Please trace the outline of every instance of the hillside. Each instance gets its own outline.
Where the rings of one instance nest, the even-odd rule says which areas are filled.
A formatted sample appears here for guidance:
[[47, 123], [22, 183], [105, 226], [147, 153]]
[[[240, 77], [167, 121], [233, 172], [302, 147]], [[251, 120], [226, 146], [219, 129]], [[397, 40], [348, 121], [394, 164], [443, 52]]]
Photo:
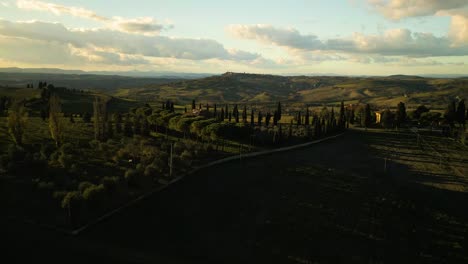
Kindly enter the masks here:
[[164, 84], [155, 84], [129, 89], [121, 89], [114, 95], [146, 101], [171, 99], [181, 103], [188, 103], [192, 100], [212, 102], [269, 103], [278, 101], [314, 104], [325, 104], [336, 103], [342, 100], [349, 102], [360, 102], [376, 104], [382, 106], [393, 106], [402, 101], [409, 105], [428, 104], [434, 106], [443, 106], [450, 100], [457, 97], [468, 98], [468, 78], [438, 79], [399, 75], [386, 77], [365, 77], [293, 76], [289, 77], [270, 75], [226, 73], [222, 75], [193, 80], [187, 80]]
[[[109, 101], [108, 108], [109, 112], [125, 112], [134, 107], [141, 106], [142, 104], [134, 100], [118, 98], [98, 92], [83, 92], [61, 88], [57, 88], [53, 91], [62, 99], [62, 110], [66, 113], [86, 113], [84, 112], [93, 113], [93, 102], [97, 96]], [[46, 107], [45, 102], [41, 98], [41, 90], [28, 88], [6, 87], [0, 85], [0, 97], [5, 96], [17, 100], [25, 100], [27, 101], [26, 105], [32, 109], [36, 114], [42, 109]]]
[[98, 75], [85, 73], [83, 74], [78, 74], [72, 71], [65, 73], [35, 73], [13, 72], [2, 72], [0, 68], [0, 85], [15, 87], [26, 87], [27, 84], [32, 83], [36, 85], [41, 81], [45, 81], [59, 87], [66, 87], [70, 89], [85, 90], [93, 90], [104, 91], [110, 93], [115, 91], [115, 89], [133, 87], [143, 86], [151, 84], [164, 84], [179, 81], [183, 78], [168, 77], [154, 78], [142, 78], [113, 75]]

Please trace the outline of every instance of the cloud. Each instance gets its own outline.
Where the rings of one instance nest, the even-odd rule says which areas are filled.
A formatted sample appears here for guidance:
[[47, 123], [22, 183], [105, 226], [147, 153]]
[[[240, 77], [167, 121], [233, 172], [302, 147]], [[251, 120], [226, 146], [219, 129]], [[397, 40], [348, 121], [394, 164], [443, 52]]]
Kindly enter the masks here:
[[111, 18], [99, 15], [93, 11], [84, 8], [78, 7], [60, 5], [51, 3], [33, 0], [18, 0], [16, 3], [18, 8], [23, 9], [50, 12], [56, 15], [69, 15], [82, 18], [89, 19], [101, 22], [105, 24], [107, 28], [128, 33], [151, 35], [158, 35], [161, 31], [169, 29], [173, 27], [172, 25], [166, 25], [162, 24], [150, 17], [143, 17], [131, 19], [127, 19], [119, 17], [113, 17]]
[[109, 28], [129, 33], [134, 33], [150, 35], [154, 35], [158, 34], [162, 31], [173, 27], [172, 25], [166, 26], [157, 22], [157, 21], [150, 17], [144, 17], [132, 19], [126, 19], [118, 17], [114, 17]]
[[388, 18], [396, 20], [409, 17], [426, 16], [434, 15], [441, 11], [458, 9], [468, 5], [468, 2], [465, 0], [389, 0], [368, 0], [369, 4], [381, 13]]
[[457, 47], [464, 46], [468, 46], [468, 0], [392, 0], [388, 1], [382, 0], [368, 0], [369, 4], [376, 10], [386, 17], [393, 20], [398, 20], [406, 18], [425, 16], [451, 16], [451, 22], [450, 29], [448, 33], [449, 38], [452, 42], [452, 46]]
[[[79, 30], [68, 29], [61, 24], [35, 21], [33, 22], [13, 22], [5, 20], [0, 20], [0, 35], [6, 36], [12, 38], [17, 38], [47, 42], [52, 43], [59, 43], [65, 45], [71, 45], [77, 49], [112, 50], [116, 53], [128, 55], [135, 55], [151, 57], [161, 57], [194, 60], [202, 60], [216, 58], [230, 60], [253, 60], [261, 56], [259, 54], [236, 50], [226, 50], [223, 45], [216, 41], [208, 39], [174, 38], [163, 36], [151, 36], [131, 34], [123, 32], [115, 31], [109, 29]], [[50, 52], [54, 52], [51, 48]]]
[[21, 9], [35, 10], [46, 11], [51, 12], [56, 15], [61, 15], [66, 14], [74, 16], [79, 17], [101, 21], [107, 21], [111, 19], [98, 15], [94, 12], [80, 7], [75, 7], [71, 6], [71, 7], [50, 3], [39, 1], [21, 0], [17, 0], [17, 7]]
[[260, 24], [255, 25], [231, 25], [227, 27], [227, 31], [237, 38], [255, 40], [265, 44], [273, 44], [279, 46], [288, 47], [307, 50], [312, 49], [320, 49], [323, 44], [315, 35], [301, 35], [298, 30], [291, 28], [284, 29], [282, 28], [276, 28], [270, 25]]
[[[295, 29], [284, 29], [278, 28], [268, 25], [232, 25], [227, 28], [228, 32], [237, 38], [255, 40], [261, 43], [274, 45], [286, 48], [291, 53], [295, 53], [307, 51], [313, 52], [320, 51], [353, 53], [364, 54], [374, 54], [392, 56], [425, 57], [442, 56], [460, 56], [468, 54], [468, 47], [458, 46], [454, 46], [448, 37], [437, 37], [430, 33], [426, 33], [412, 32], [407, 29], [394, 29], [388, 30], [381, 34], [368, 35], [361, 33], [356, 33], [346, 38], [338, 38], [323, 40], [319, 39], [313, 35], [304, 35]], [[460, 31], [457, 31], [457, 36], [460, 36]]]

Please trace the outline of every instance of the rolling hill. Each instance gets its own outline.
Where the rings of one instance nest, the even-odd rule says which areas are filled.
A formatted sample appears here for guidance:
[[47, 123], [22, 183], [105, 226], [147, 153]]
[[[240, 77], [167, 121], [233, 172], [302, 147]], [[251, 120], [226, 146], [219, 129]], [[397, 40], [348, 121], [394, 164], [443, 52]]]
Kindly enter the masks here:
[[401, 101], [411, 106], [426, 104], [435, 107], [444, 107], [451, 100], [457, 98], [468, 98], [468, 78], [439, 79], [400, 75], [384, 77], [367, 77], [293, 76], [287, 77], [283, 76], [235, 73], [226, 73], [222, 75], [193, 80], [186, 80], [163, 84], [153, 84], [135, 88], [121, 89], [114, 95], [138, 100], [153, 101], [170, 99], [182, 104], [188, 104], [193, 99], [203, 102], [218, 102], [266, 104], [281, 101], [294, 103], [319, 104], [334, 104], [344, 100], [350, 103], [369, 103], [381, 106], [393, 107]]

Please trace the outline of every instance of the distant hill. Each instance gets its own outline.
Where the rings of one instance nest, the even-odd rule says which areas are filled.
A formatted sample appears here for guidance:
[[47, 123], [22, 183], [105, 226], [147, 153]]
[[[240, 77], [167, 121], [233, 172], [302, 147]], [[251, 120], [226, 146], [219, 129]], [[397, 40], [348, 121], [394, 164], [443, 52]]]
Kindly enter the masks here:
[[186, 79], [172, 77], [160, 78], [142, 78], [112, 75], [101, 75], [77, 73], [35, 73], [13, 72], [0, 72], [0, 85], [4, 86], [21, 87], [25, 87], [29, 84], [33, 84], [36, 88], [39, 81], [43, 81], [54, 84], [55, 86], [66, 87], [71, 89], [84, 90], [92, 90], [103, 91], [111, 93], [116, 89], [143, 86], [151, 84], [161, 84], [180, 81]]
[[188, 103], [193, 99], [203, 102], [260, 103], [273, 103], [277, 101], [306, 103], [311, 104], [335, 104], [343, 100], [352, 103], [362, 102], [375, 104], [384, 107], [393, 107], [401, 101], [411, 105], [425, 104], [444, 107], [447, 102], [457, 97], [468, 98], [468, 78], [444, 78], [438, 79], [415, 76], [397, 75], [385, 77], [350, 77], [328, 76], [291, 76], [291, 77], [271, 75], [235, 73], [226, 73], [222, 75], [193, 80], [185, 80], [163, 84], [154, 84], [128, 89], [120, 89], [116, 95], [134, 99], [147, 100], [163, 100], [170, 99], [182, 103]]
[[190, 79], [201, 78], [214, 75], [209, 73], [190, 73], [176, 72], [164, 71], [160, 72], [150, 71], [93, 71], [71, 70], [67, 70], [56, 68], [23, 68], [12, 67], [8, 68], [0, 68], [0, 73], [26, 73], [49, 74], [64, 74], [87, 75], [107, 75], [120, 76], [133, 77], [156, 78], [165, 78]]

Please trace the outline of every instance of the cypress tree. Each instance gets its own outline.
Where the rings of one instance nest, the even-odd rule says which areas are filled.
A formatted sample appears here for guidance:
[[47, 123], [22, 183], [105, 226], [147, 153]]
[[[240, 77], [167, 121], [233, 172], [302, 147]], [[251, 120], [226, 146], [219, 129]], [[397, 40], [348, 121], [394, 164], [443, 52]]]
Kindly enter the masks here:
[[237, 104], [235, 104], [234, 108], [233, 113], [235, 120], [236, 123], [239, 123], [239, 113]]
[[466, 123], [466, 119], [465, 114], [466, 111], [465, 102], [464, 100], [461, 100], [458, 105], [456, 115], [457, 122], [464, 127]]
[[225, 117], [225, 113], [223, 108], [221, 108], [220, 120], [223, 121], [224, 121]]
[[345, 114], [344, 101], [341, 101], [340, 111], [339, 116], [339, 123], [338, 121], [340, 129], [344, 129], [346, 125], [346, 119]]
[[246, 123], [247, 121], [247, 110], [246, 105], [244, 105], [243, 114], [242, 112], [242, 117], [243, 123]]
[[301, 111], [299, 111], [297, 115], [297, 124], [299, 127], [302, 123]]
[[273, 117], [273, 125], [276, 126], [277, 126], [278, 122], [278, 118], [277, 120], [278, 116], [278, 114], [276, 110], [275, 111]]
[[277, 121], [280, 121], [282, 117], [282, 109], [281, 104], [282, 103], [278, 102], [277, 109], [278, 116], [277, 117]]
[[229, 124], [231, 122], [232, 118], [232, 113], [229, 112], [228, 117]]
[[251, 121], [252, 122], [250, 122], [252, 127], [253, 127], [255, 122], [254, 121], [254, 111], [252, 108], [251, 113], [251, 119], [250, 117]]
[[262, 126], [262, 121], [263, 117], [261, 111], [259, 111], [258, 116], [258, 126], [262, 127], [260, 126]]
[[192, 100], [192, 109], [193, 111], [196, 107], [196, 105], [195, 100]]
[[213, 114], [214, 118], [218, 118], [217, 108], [217, 104], [214, 104], [214, 113]]
[[310, 125], [310, 115], [308, 107], [307, 107], [305, 119], [305, 125], [308, 126]]
[[449, 103], [444, 116], [446, 120], [452, 127], [454, 126], [454, 122], [456, 119], [456, 108], [455, 101], [452, 101]]
[[[364, 115], [364, 125], [367, 129], [370, 126], [371, 122], [371, 111], [369, 103], [368, 105], [367, 103], [365, 108]], [[404, 115], [402, 113], [401, 115], [402, 119]], [[406, 116], [406, 111], [405, 114]], [[402, 120], [404, 120], [403, 118]]]
[[[404, 122], [405, 122], [407, 117], [405, 104], [402, 102], [400, 102], [397, 107], [396, 118], [396, 124], [399, 129]], [[367, 107], [366, 110], [367, 112]]]
[[267, 112], [265, 122], [266, 127], [268, 127], [270, 123], [271, 116], [270, 112]]
[[107, 137], [109, 138], [113, 138], [114, 136], [114, 131], [112, 121], [109, 120], [107, 126]]

